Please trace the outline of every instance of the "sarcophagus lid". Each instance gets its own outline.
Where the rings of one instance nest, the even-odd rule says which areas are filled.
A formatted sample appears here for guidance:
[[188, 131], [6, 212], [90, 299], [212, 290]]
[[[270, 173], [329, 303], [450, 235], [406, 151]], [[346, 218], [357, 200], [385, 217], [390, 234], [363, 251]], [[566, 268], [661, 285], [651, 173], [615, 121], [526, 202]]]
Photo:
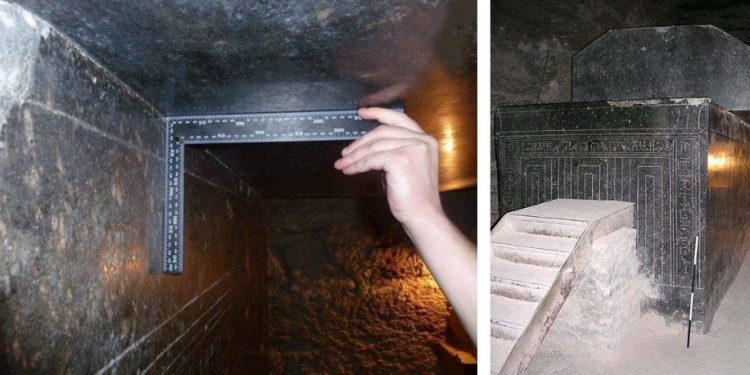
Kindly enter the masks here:
[[750, 46], [714, 26], [706, 25], [690, 26], [654, 27], [610, 30], [573, 56], [572, 68], [572, 101], [623, 100], [698, 97], [711, 98], [725, 108], [732, 110], [750, 110]]

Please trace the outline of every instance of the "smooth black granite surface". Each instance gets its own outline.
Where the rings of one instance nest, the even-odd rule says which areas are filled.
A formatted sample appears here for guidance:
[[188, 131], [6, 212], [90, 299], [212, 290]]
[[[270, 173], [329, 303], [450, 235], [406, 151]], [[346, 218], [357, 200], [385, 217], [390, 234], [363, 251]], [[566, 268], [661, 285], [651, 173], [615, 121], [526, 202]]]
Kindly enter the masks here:
[[610, 30], [574, 55], [572, 66], [572, 101], [620, 100], [633, 100], [669, 98], [709, 97], [728, 110], [750, 110], [750, 67], [747, 63], [750, 59], [750, 47], [729, 34], [713, 26], [672, 26]]
[[340, 0], [327, 2], [294, 0], [272, 1], [135, 0], [122, 1], [69, 0], [65, 1], [15, 0], [20, 4], [58, 28], [78, 43], [95, 58], [166, 114], [335, 109], [354, 108], [359, 100], [382, 104], [403, 98], [407, 90], [422, 81], [424, 75], [436, 61], [454, 70], [473, 71], [476, 63], [468, 59], [463, 48], [474, 41], [475, 5], [458, 0], [416, 1], [393, 0], [370, 2]]
[[[476, 3], [459, 0], [395, 0], [362, 2], [345, 0], [329, 1], [261, 1], [145, 0], [123, 1], [67, 0], [63, 1], [13, 0], [48, 22], [78, 44], [87, 56], [97, 61], [164, 115], [204, 114], [343, 109], [400, 102], [407, 107], [407, 113], [446, 146], [441, 148], [441, 190], [450, 190], [476, 186]], [[260, 186], [253, 150], [240, 147], [219, 149], [214, 155], [240, 178], [251, 183], [265, 193], [281, 185], [282, 193], [268, 196], [305, 196], [310, 190], [294, 184]], [[333, 161], [324, 152], [307, 154], [308, 165], [329, 167]], [[325, 189], [326, 197], [348, 196], [362, 187], [336, 189]], [[317, 167], [315, 171], [331, 177], [331, 171]]]
[[707, 276], [705, 280], [707, 315], [712, 317], [721, 302], [721, 298], [731, 284], [739, 270], [750, 244], [750, 194], [747, 189], [750, 184], [750, 126], [748, 122], [739, 120], [737, 116], [719, 107], [712, 107], [709, 122], [709, 134], [707, 163], [708, 177], [708, 199], [706, 211], [707, 233], [706, 231], [707, 248], [711, 255], [706, 260], [705, 268]]
[[187, 205], [186, 272], [178, 277], [151, 273], [152, 255], [161, 253], [163, 127], [161, 114], [86, 55], [74, 43], [17, 6], [0, 2], [0, 80], [8, 85], [0, 85], [0, 333], [0, 373], [135, 373], [143, 371], [186, 373], [188, 369], [202, 373], [231, 372], [261, 373], [265, 371], [265, 309], [255, 308], [265, 304], [265, 249], [258, 200], [237, 186], [236, 179], [208, 155], [200, 151], [190, 152], [186, 176]]
[[637, 227], [637, 254], [642, 272], [650, 276], [658, 292], [658, 299], [651, 302], [652, 306], [678, 320], [683, 320], [689, 307], [694, 241], [699, 235], [699, 261], [694, 318], [697, 329], [706, 331], [726, 289], [734, 278], [748, 246], [745, 239], [749, 224], [750, 192], [743, 188], [750, 177], [750, 170], [741, 166], [747, 165], [750, 148], [750, 126], [739, 118], [707, 99], [659, 100], [574, 103], [504, 107], [498, 107], [495, 116], [495, 140], [500, 214], [558, 198], [620, 200], [636, 203]]

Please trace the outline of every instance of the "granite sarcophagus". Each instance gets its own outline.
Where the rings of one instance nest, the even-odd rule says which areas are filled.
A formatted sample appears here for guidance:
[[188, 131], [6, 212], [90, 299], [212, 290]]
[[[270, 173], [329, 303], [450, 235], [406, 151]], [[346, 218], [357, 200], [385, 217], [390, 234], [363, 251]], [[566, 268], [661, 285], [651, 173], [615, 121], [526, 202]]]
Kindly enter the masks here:
[[495, 115], [495, 133], [500, 214], [557, 198], [620, 200], [636, 203], [637, 250], [642, 272], [650, 276], [659, 293], [652, 306], [677, 319], [689, 311], [693, 256], [696, 237], [698, 242], [697, 290], [694, 317], [699, 329], [706, 331], [722, 298], [738, 271], [750, 242], [745, 236], [750, 227], [750, 126], [746, 121], [750, 110], [750, 47], [718, 28], [701, 25], [610, 30], [575, 55], [572, 64], [572, 103], [506, 107], [498, 108]]
[[698, 330], [707, 330], [721, 299], [740, 267], [747, 247], [746, 233], [750, 230], [750, 132], [750, 126], [741, 118], [707, 98], [573, 103], [501, 107], [495, 112], [495, 134], [500, 214], [559, 198], [630, 201], [636, 204], [637, 252], [642, 272], [650, 276], [659, 294], [651, 304], [661, 312], [679, 319], [689, 310], [695, 238], [699, 243], [694, 324]]

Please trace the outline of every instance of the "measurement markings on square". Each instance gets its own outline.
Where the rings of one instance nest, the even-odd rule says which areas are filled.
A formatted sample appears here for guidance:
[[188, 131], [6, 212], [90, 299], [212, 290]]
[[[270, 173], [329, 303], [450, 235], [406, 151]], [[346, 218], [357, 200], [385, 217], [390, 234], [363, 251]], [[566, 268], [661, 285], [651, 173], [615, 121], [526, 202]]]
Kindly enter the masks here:
[[336, 111], [285, 112], [224, 115], [167, 117], [166, 121], [165, 194], [163, 268], [163, 273], [178, 274], [183, 272], [184, 206], [184, 149], [186, 145], [208, 144], [291, 142], [338, 140], [352, 140], [360, 137], [377, 126], [375, 122], [362, 119], [357, 115], [356, 110]]

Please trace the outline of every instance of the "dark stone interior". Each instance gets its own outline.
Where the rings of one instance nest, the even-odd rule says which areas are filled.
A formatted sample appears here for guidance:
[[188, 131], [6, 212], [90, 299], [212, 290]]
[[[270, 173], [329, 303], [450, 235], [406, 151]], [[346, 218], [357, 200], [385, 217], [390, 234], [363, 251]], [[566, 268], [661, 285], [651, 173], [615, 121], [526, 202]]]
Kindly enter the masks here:
[[[38, 41], [38, 50], [28, 43], [28, 56], [19, 67], [3, 65], [12, 72], [29, 68], [28, 95], [3, 118], [2, 147], [0, 154], [0, 238], [2, 242], [0, 308], [2, 313], [0, 373], [93, 372], [115, 368], [123, 372], [135, 372], [137, 368], [178, 373], [219, 363], [230, 363], [229, 371], [263, 369], [263, 330], [266, 312], [262, 310], [247, 311], [246, 306], [265, 302], [262, 230], [263, 217], [257, 212], [258, 199], [241, 193], [229, 174], [203, 153], [191, 153], [188, 173], [187, 270], [180, 278], [150, 273], [151, 254], [161, 247], [162, 162], [163, 158], [160, 116], [110, 74], [92, 62], [66, 38], [37, 22], [36, 29], [25, 22], [23, 12], [0, 3], [3, 19], [12, 19], [19, 34], [3, 35], [3, 39], [26, 32]], [[211, 349], [230, 345], [236, 350], [217, 352]]]
[[[416, 1], [391, 0], [372, 3], [337, 1], [325, 3], [306, 1], [247, 2], [232, 0], [219, 2], [158, 0], [97, 2], [88, 0], [48, 1], [15, 1], [52, 24], [164, 115], [290, 111], [355, 108], [359, 106], [401, 103], [420, 124], [443, 143], [451, 142], [452, 153], [443, 147], [441, 158], [447, 161], [441, 171], [443, 188], [447, 190], [471, 187], [476, 184], [476, 5], [456, 0]], [[262, 192], [280, 192], [279, 196], [302, 195], [307, 193], [290, 191], [296, 185], [265, 186], [247, 168], [237, 168], [232, 171]], [[240, 167], [249, 160], [242, 147], [216, 153], [221, 162]], [[334, 198], [351, 190], [370, 190], [366, 186], [328, 190], [328, 197]], [[314, 153], [307, 156], [316, 166], [333, 161]]]
[[442, 371], [452, 360], [441, 347], [446, 342], [473, 351], [454, 324], [444, 299], [401, 229], [388, 214], [378, 174], [345, 180], [331, 167], [341, 143], [324, 143], [187, 148], [186, 161], [185, 272], [179, 276], [163, 275], [151, 269], [162, 250], [164, 118], [171, 115], [344, 108], [397, 102], [441, 142], [441, 183], [446, 209], [472, 239], [476, 237], [476, 11], [472, 4], [456, 1], [354, 3], [343, 1], [321, 5], [316, 2], [80, 1], [33, 1], [0, 2], [0, 74], [9, 85], [0, 86], [0, 311], [0, 373], [134, 373], [145, 370], [166, 373], [388, 372], [419, 373]]
[[[88, 0], [76, 0], [55, 2], [26, 0], [17, 2], [54, 25], [78, 43], [95, 58], [165, 114], [170, 115], [188, 112], [218, 112], [214, 108], [236, 111], [270, 111], [322, 109], [328, 106], [351, 108], [366, 95], [397, 85], [415, 84], [436, 59], [447, 66], [472, 74], [473, 57], [454, 45], [466, 45], [465, 38], [475, 38], [471, 30], [475, 17], [473, 7], [459, 2], [441, 1], [408, 2], [393, 0], [370, 3], [298, 1], [250, 2], [234, 0], [216, 2], [157, 0], [95, 2]], [[402, 99], [396, 95], [389, 95], [390, 100]]]

